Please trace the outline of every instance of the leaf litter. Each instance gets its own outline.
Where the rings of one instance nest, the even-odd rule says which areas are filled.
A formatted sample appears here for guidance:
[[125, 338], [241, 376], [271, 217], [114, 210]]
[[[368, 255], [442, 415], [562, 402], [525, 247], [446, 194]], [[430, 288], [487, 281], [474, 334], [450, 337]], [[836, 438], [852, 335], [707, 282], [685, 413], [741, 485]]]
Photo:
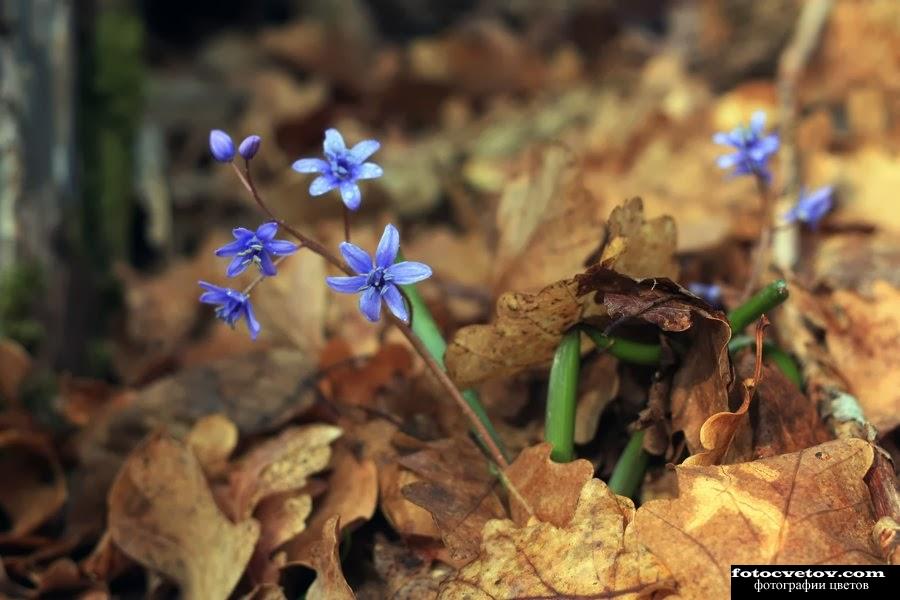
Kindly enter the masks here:
[[[11, 337], [0, 337], [0, 523], [0, 595], [23, 599], [65, 595], [99, 599], [179, 590], [184, 598], [323, 598], [725, 597], [731, 564], [879, 564], [896, 560], [897, 519], [880, 490], [894, 488], [893, 469], [878, 443], [896, 459], [898, 301], [896, 218], [890, 208], [897, 181], [896, 77], [897, 5], [837, 0], [808, 66], [797, 81], [797, 115], [780, 114], [774, 68], [800, 3], [756, 4], [736, 21], [724, 1], [650, 10], [669, 23], [666, 44], [651, 44], [611, 7], [513, 7], [502, 18], [488, 10], [409, 41], [386, 42], [357, 2], [346, 3], [353, 19], [298, 15], [235, 40], [203, 39], [209, 85], [236, 99], [234, 121], [263, 134], [272, 151], [260, 154], [259, 186], [280, 214], [336, 247], [342, 239], [341, 215], [322, 203], [301, 201], [282, 164], [312, 148], [327, 125], [383, 141], [386, 172], [355, 219], [354, 242], [370, 249], [390, 218], [410, 220], [408, 253], [435, 266], [435, 277], [418, 286], [448, 344], [445, 366], [458, 387], [478, 389], [512, 456], [505, 470], [488, 464], [461, 418], [403, 339], [360, 318], [355, 299], [330, 296], [320, 281], [333, 270], [309, 253], [291, 259], [257, 297], [265, 332], [257, 344], [204, 316], [196, 307], [196, 279], [224, 283], [209, 250], [228, 238], [223, 215], [252, 212], [232, 181], [190, 155], [209, 123], [162, 122], [172, 139], [187, 139], [169, 172], [180, 231], [200, 250], [168, 259], [155, 273], [117, 266], [123, 293], [122, 320], [112, 338], [114, 381], [49, 372], [59, 387], [56, 396], [34, 401], [47, 358]], [[812, 187], [835, 185], [836, 207], [816, 232], [804, 233], [796, 268], [786, 275], [792, 297], [772, 315], [767, 337], [797, 358], [806, 384], [800, 389], [765, 356], [727, 350], [732, 333], [726, 313], [685, 289], [696, 281], [720, 284], [729, 309], [752, 268], [748, 250], [762, 224], [751, 182], [721, 177], [710, 136], [759, 110], [768, 110], [775, 127], [794, 119], [800, 166], [775, 165], [776, 177], [793, 169]], [[542, 436], [548, 369], [562, 336], [577, 325], [663, 347], [659, 368], [630, 364], [582, 340], [574, 462], [554, 464]], [[634, 430], [643, 430], [650, 465], [634, 499], [614, 494], [605, 482]], [[585, 39], [577, 24], [617, 23], [615, 30]], [[198, 176], [215, 196], [198, 219]], [[155, 82], [171, 82], [171, 74], [156, 66]], [[166, 98], [176, 113], [185, 99]]]

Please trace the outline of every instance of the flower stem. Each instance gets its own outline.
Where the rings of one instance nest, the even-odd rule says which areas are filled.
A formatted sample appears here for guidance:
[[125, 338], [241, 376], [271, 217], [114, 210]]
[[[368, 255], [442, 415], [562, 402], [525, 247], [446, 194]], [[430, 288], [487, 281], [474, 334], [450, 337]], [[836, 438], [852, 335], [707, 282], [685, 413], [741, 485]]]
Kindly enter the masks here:
[[768, 312], [786, 300], [789, 294], [786, 282], [782, 278], [768, 285], [729, 313], [728, 317], [733, 333], [740, 333], [749, 325], [755, 321], [763, 314]]
[[753, 263], [751, 273], [746, 283], [742, 298], [746, 300], [753, 292], [768, 262], [769, 253], [773, 232], [773, 220], [772, 215], [775, 203], [772, 188], [764, 176], [756, 174], [757, 187], [761, 202], [761, 227], [760, 236], [753, 253]]
[[545, 440], [552, 445], [551, 458], [556, 462], [571, 462], [574, 458], [574, 434], [580, 361], [580, 331], [576, 328], [564, 335], [556, 351], [550, 373], [546, 408], [545, 431]]
[[245, 168], [243, 172], [234, 162], [230, 163], [241, 182], [264, 213], [286, 231], [297, 239], [302, 247], [306, 247], [326, 260], [349, 276], [356, 275], [351, 270], [327, 250], [325, 246], [300, 232], [287, 223], [276, 216], [262, 200], [253, 182], [249, 168]]
[[662, 349], [659, 344], [650, 344], [632, 341], [604, 334], [593, 326], [585, 326], [584, 331], [600, 349], [623, 361], [635, 364], [656, 366], [660, 361]]
[[609, 489], [616, 494], [628, 497], [633, 497], [637, 491], [645, 473], [649, 458], [649, 454], [643, 449], [645, 430], [634, 432], [615, 466], [608, 483]]
[[[445, 372], [445, 366], [443, 360], [447, 345], [437, 325], [415, 285], [402, 285], [401, 288], [410, 306], [411, 317], [411, 328], [427, 351], [439, 366], [441, 370]], [[462, 397], [484, 428], [497, 450], [504, 459], [508, 459], [501, 439], [491, 422], [475, 390], [468, 389], [461, 392]], [[479, 441], [485, 449], [492, 453], [489, 448], [481, 433], [475, 431]], [[397, 261], [403, 261], [402, 255], [398, 255]]]
[[[254, 288], [267, 277], [267, 276], [260, 272], [254, 279], [242, 292], [245, 295], [249, 295]], [[290, 255], [284, 255], [274, 258], [273, 265], [277, 267], [280, 263], [284, 261]]]
[[[425, 363], [465, 415], [493, 461], [503, 469], [509, 464], [495, 439], [499, 440], [485, 413], [475, 397], [475, 404], [481, 411], [475, 410], [463, 396], [435, 358], [428, 346], [414, 333], [410, 326], [391, 315], [391, 320], [420, 355]], [[264, 213], [295, 238], [304, 246], [320, 256], [350, 277], [356, 274], [351, 270], [322, 244], [306, 236], [276, 216], [263, 201], [254, 184], [248, 167], [241, 171], [237, 164], [231, 163], [236, 174], [244, 186]], [[417, 315], [421, 321], [421, 313], [428, 310], [423, 308]]]
[[349, 243], [351, 239], [351, 232], [350, 221], [351, 221], [349, 208], [345, 205], [343, 209], [344, 235], [345, 241]]

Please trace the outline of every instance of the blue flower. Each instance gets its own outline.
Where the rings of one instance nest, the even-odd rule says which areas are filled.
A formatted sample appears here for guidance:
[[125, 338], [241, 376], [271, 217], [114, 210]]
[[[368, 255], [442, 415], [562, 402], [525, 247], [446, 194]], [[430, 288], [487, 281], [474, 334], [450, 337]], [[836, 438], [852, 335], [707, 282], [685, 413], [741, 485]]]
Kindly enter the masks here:
[[243, 140], [239, 146], [238, 151], [241, 156], [246, 160], [251, 160], [257, 153], [261, 143], [261, 137], [257, 135], [250, 135]]
[[235, 153], [235, 149], [233, 141], [227, 133], [221, 130], [215, 129], [210, 132], [209, 140], [210, 150], [215, 160], [222, 162], [232, 162]]
[[717, 165], [723, 169], [734, 168], [733, 175], [753, 175], [762, 179], [768, 183], [771, 178], [767, 163], [769, 159], [779, 149], [779, 138], [777, 134], [764, 135], [764, 128], [766, 117], [765, 112], [757, 111], [751, 118], [749, 126], [745, 127], [739, 127], [728, 133], [716, 133], [713, 137], [713, 141], [718, 144], [731, 146], [737, 150], [733, 153], [720, 156], [717, 160]]
[[360, 207], [361, 195], [357, 182], [360, 180], [380, 177], [383, 173], [382, 168], [374, 163], [364, 161], [379, 149], [380, 143], [375, 140], [364, 140], [348, 150], [340, 133], [334, 128], [325, 131], [324, 151], [326, 160], [314, 158], [300, 159], [293, 163], [292, 168], [299, 173], [320, 173], [320, 176], [313, 180], [309, 190], [311, 195], [320, 196], [335, 188], [339, 189], [344, 203], [348, 209], [355, 211]]
[[274, 276], [277, 272], [272, 260], [272, 255], [280, 256], [293, 254], [298, 249], [297, 245], [287, 241], [274, 239], [278, 226], [276, 222], [268, 222], [259, 226], [255, 232], [244, 228], [236, 228], [232, 231], [236, 240], [216, 250], [215, 255], [222, 257], [234, 257], [226, 271], [227, 277], [234, 277], [244, 272], [249, 265], [254, 264], [259, 268], [260, 272], [267, 276]]
[[816, 229], [820, 221], [831, 209], [833, 205], [833, 186], [825, 186], [810, 193], [804, 188], [801, 192], [797, 202], [783, 217], [785, 222], [792, 223], [799, 221], [808, 224], [812, 229]]
[[390, 311], [399, 319], [409, 323], [409, 314], [403, 296], [396, 286], [415, 283], [428, 278], [432, 273], [432, 269], [423, 263], [406, 261], [395, 263], [399, 250], [399, 231], [390, 223], [386, 227], [376, 250], [374, 264], [369, 254], [352, 243], [344, 242], [340, 245], [341, 253], [348, 264], [357, 275], [349, 277], [326, 277], [326, 283], [334, 290], [341, 293], [361, 293], [359, 304], [361, 313], [371, 322], [377, 322], [380, 317], [382, 299], [386, 303]]
[[252, 339], [256, 339], [261, 329], [260, 324], [256, 319], [248, 296], [234, 289], [221, 287], [199, 280], [199, 284], [205, 291], [199, 298], [200, 302], [219, 305], [215, 310], [216, 317], [223, 321], [233, 328], [240, 318], [244, 317]]
[[688, 287], [690, 292], [704, 300], [711, 305], [716, 306], [721, 306], [722, 293], [721, 288], [715, 284], [706, 284], [698, 282], [690, 283]]

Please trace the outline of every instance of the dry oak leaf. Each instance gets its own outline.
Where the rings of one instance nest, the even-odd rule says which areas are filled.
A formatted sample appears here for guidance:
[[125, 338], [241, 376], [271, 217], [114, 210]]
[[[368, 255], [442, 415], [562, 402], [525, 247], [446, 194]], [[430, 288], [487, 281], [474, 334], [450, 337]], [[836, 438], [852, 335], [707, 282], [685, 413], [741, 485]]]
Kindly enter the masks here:
[[312, 515], [301, 533], [282, 546], [288, 563], [299, 563], [314, 569], [314, 549], [317, 541], [321, 539], [328, 522], [333, 517], [339, 517], [343, 528], [353, 528], [371, 519], [376, 510], [378, 497], [377, 467], [372, 459], [358, 456], [344, 444], [336, 446], [332, 461], [327, 491], [321, 498], [316, 500]]
[[586, 460], [580, 459], [567, 463], [556, 463], [549, 458], [553, 446], [546, 442], [522, 451], [513, 463], [504, 470], [510, 492], [510, 506], [512, 520], [520, 526], [526, 525], [530, 517], [564, 528], [571, 520], [575, 512], [582, 489], [593, 476], [594, 469], [591, 463]]
[[401, 490], [405, 498], [430, 512], [448, 550], [450, 558], [456, 565], [465, 564], [477, 556], [483, 527], [488, 520], [506, 517], [506, 513], [495, 491], [499, 483], [487, 470], [482, 454], [467, 438], [452, 438], [429, 443], [428, 447], [413, 454], [400, 458], [399, 463], [423, 479], [406, 486]]
[[488, 378], [513, 374], [525, 368], [545, 363], [551, 359], [563, 333], [581, 320], [582, 310], [575, 293], [576, 285], [574, 280], [564, 280], [549, 286], [534, 294], [511, 292], [502, 295], [496, 303], [496, 317], [491, 325], [473, 325], [461, 328], [454, 336], [447, 348], [445, 358], [448, 373], [457, 385], [464, 388], [480, 382]]
[[863, 479], [873, 461], [873, 446], [859, 439], [847, 439], [827, 443], [795, 453], [737, 465], [700, 467], [676, 466], [679, 494], [677, 498], [647, 502], [636, 512], [635, 523], [638, 539], [671, 571], [678, 583], [678, 591], [685, 598], [728, 598], [731, 564], [873, 564], [881, 562], [880, 552], [870, 537], [875, 522], [869, 491]]
[[237, 446], [239, 435], [237, 427], [227, 416], [220, 414], [213, 414], [204, 417], [197, 421], [187, 435], [186, 441], [201, 464], [205, 472], [212, 474], [220, 471], [225, 465], [228, 458]]
[[583, 169], [571, 151], [558, 144], [527, 152], [522, 168], [523, 172], [506, 185], [497, 208], [496, 225], [499, 236], [495, 260], [494, 289], [499, 292], [509, 290], [534, 291], [561, 279], [571, 277], [582, 270], [591, 254], [598, 250], [606, 234], [606, 228], [600, 213], [601, 205], [585, 188], [583, 182]]
[[338, 554], [340, 530], [340, 516], [333, 516], [326, 521], [321, 533], [321, 537], [312, 547], [311, 554], [313, 562], [312, 567], [318, 572], [316, 577], [306, 594], [307, 600], [355, 600], [355, 596], [346, 581], [342, 572], [340, 559]]
[[835, 292], [827, 306], [831, 314], [827, 324], [826, 335], [827, 347], [835, 363], [862, 407], [867, 418], [880, 433], [887, 433], [900, 423], [900, 358], [896, 351], [887, 350], [900, 347], [900, 289], [879, 280], [872, 285], [872, 298], [866, 298], [851, 292], [842, 290]]
[[636, 512], [630, 499], [614, 495], [602, 481], [593, 479], [582, 488], [575, 514], [568, 525], [561, 527], [532, 518], [525, 527], [520, 527], [510, 520], [492, 520], [485, 525], [480, 556], [442, 585], [438, 599], [443, 600], [497, 600], [521, 598], [631, 598], [662, 597], [676, 585], [667, 569], [637, 541], [632, 524]]
[[612, 270], [638, 279], [652, 277], [664, 277], [675, 280], [679, 278], [679, 268], [675, 255], [677, 243], [677, 235], [675, 222], [671, 216], [663, 216], [647, 221], [644, 216], [643, 200], [635, 197], [614, 209], [610, 215], [608, 223], [609, 230], [608, 237], [600, 262]]
[[279, 493], [299, 489], [305, 486], [309, 476], [325, 469], [331, 458], [331, 443], [343, 434], [341, 429], [332, 425], [314, 424], [305, 426], [288, 428], [278, 435], [257, 445], [238, 461], [229, 475], [234, 518], [241, 520], [250, 516], [259, 502], [268, 496]]
[[[764, 365], [761, 380], [756, 390], [755, 409], [750, 412], [751, 425], [753, 433], [753, 459], [762, 458], [799, 451], [833, 439], [820, 415], [815, 402], [804, 394], [793, 382], [787, 379], [777, 367]], [[749, 376], [753, 373], [755, 358], [750, 351], [737, 362], [738, 373], [741, 379]]]
[[280, 571], [283, 561], [281, 556], [274, 553], [277, 548], [303, 531], [312, 508], [313, 501], [310, 493], [302, 492], [287, 492], [270, 496], [261, 501], [254, 512], [254, 516], [260, 524], [260, 536], [249, 565], [248, 574], [252, 581], [258, 584], [275, 584], [279, 582]]
[[[551, 359], [564, 332], [585, 318], [598, 315], [605, 316], [605, 309], [597, 307], [591, 293], [602, 289], [599, 285], [610, 278], [595, 279], [595, 273], [607, 271], [596, 265], [571, 279], [560, 280], [534, 293], [511, 292], [502, 295], [496, 303], [496, 317], [491, 325], [473, 325], [459, 329], [444, 354], [448, 372], [457, 385], [467, 387], [493, 377], [512, 374], [528, 367], [544, 364]], [[626, 270], [617, 278], [630, 281], [629, 295], [639, 288], [635, 281], [626, 276], [651, 274], [662, 278], [677, 273], [673, 257], [675, 246], [675, 230], [670, 218], [664, 217], [646, 222], [640, 199], [633, 199], [613, 212], [616, 235], [604, 250], [608, 262]], [[670, 282], [674, 288], [686, 293]]]
[[10, 526], [0, 533], [0, 543], [8, 544], [20, 540], [32, 532], [58, 512], [64, 506], [68, 494], [65, 476], [49, 440], [33, 432], [14, 430], [0, 431], [0, 482], [0, 510], [10, 522]]
[[448, 578], [453, 571], [451, 567], [440, 563], [424, 559], [406, 546], [390, 543], [381, 534], [377, 534], [373, 554], [374, 566], [380, 578], [385, 583], [382, 597], [394, 600], [435, 600], [441, 582]]
[[149, 437], [127, 459], [108, 494], [109, 529], [113, 542], [132, 558], [147, 567], [163, 574], [179, 585], [183, 597], [188, 600], [214, 600], [227, 598], [239, 580], [248, 562], [259, 535], [259, 524], [250, 518], [234, 524], [218, 509], [199, 463], [188, 446], [168, 436], [157, 434]]
[[717, 413], [727, 412], [728, 406], [728, 394], [732, 379], [732, 373], [727, 344], [731, 336], [731, 329], [726, 316], [666, 278], [632, 279], [601, 266], [594, 266], [575, 278], [579, 285], [577, 292], [579, 297], [594, 291], [594, 301], [606, 309], [610, 317], [652, 324], [667, 332], [687, 332], [690, 342], [673, 379], [671, 394], [672, 422], [674, 429], [684, 431], [689, 450], [694, 453], [705, 450], [700, 438], [700, 429], [708, 418]]

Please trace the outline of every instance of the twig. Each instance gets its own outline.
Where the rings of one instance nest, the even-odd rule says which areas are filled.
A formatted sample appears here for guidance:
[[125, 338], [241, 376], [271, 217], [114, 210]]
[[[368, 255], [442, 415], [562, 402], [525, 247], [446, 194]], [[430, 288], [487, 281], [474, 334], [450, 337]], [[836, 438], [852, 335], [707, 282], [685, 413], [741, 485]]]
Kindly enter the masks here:
[[[790, 42], [781, 55], [779, 61], [777, 85], [779, 98], [780, 134], [781, 142], [780, 156], [783, 192], [777, 204], [777, 216], [789, 210], [792, 201], [791, 196], [799, 192], [800, 182], [799, 156], [796, 144], [796, 132], [797, 110], [796, 90], [800, 78], [818, 44], [834, 3], [833, 0], [808, 0], [803, 6]], [[776, 228], [772, 245], [772, 263], [784, 271], [792, 270], [799, 257], [799, 230], [797, 224]]]

